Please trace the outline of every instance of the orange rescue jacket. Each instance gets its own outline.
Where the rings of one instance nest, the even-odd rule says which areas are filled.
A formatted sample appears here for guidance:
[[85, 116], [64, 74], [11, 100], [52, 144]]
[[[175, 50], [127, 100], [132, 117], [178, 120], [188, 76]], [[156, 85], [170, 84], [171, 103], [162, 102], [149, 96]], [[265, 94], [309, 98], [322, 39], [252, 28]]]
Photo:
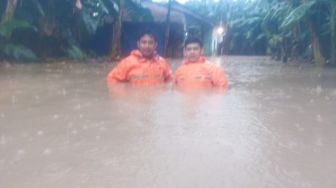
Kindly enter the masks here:
[[181, 66], [176, 70], [174, 82], [176, 86], [181, 87], [191, 87], [202, 88], [221, 87], [225, 87], [229, 84], [228, 83], [227, 77], [223, 69], [209, 62], [204, 58], [206, 57], [200, 57], [198, 61], [194, 62], [189, 62], [186, 60], [183, 61]]
[[159, 56], [160, 55], [155, 55], [153, 58], [149, 59], [144, 58], [139, 50], [133, 50], [130, 55], [123, 59], [116, 67], [111, 70], [106, 79], [109, 83], [120, 82], [128, 82], [138, 84], [155, 84], [167, 82], [171, 79], [171, 71], [169, 66], [165, 59]]

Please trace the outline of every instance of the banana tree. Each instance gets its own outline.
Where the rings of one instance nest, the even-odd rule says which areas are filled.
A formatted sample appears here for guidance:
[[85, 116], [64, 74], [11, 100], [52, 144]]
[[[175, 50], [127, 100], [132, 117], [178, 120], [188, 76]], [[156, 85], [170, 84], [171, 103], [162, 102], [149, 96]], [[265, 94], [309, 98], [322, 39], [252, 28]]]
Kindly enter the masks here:
[[10, 20], [13, 16], [18, 2], [18, 0], [7, 0], [7, 2], [5, 10], [1, 20], [3, 22]]
[[122, 0], [117, 0], [119, 1], [114, 1], [116, 9], [115, 19], [114, 22], [113, 27], [112, 42], [111, 40], [112, 44], [111, 50], [109, 56], [111, 60], [117, 59], [120, 53], [120, 44], [122, 25], [122, 21], [125, 10], [124, 7], [124, 1]]
[[36, 59], [36, 55], [35, 54], [32, 50], [21, 44], [14, 43], [11, 39], [12, 39], [12, 34], [14, 30], [21, 29], [31, 29], [35, 31], [36, 31], [36, 28], [26, 21], [10, 19], [0, 23], [0, 57], [9, 59], [22, 60], [31, 60]]
[[302, 23], [304, 23], [309, 29], [311, 37], [311, 44], [313, 52], [313, 55], [315, 63], [320, 65], [324, 65], [326, 61], [325, 55], [322, 53], [321, 42], [320, 40], [321, 36], [321, 27], [322, 29], [321, 19], [318, 19], [318, 16], [321, 15], [323, 10], [318, 6], [322, 4], [323, 3], [328, 2], [330, 1], [320, 1], [313, 0], [309, 1], [305, 1], [290, 12], [288, 16], [284, 19], [280, 27], [284, 30], [289, 30], [298, 25]]
[[331, 45], [331, 59], [330, 59], [332, 64], [335, 65], [336, 65], [336, 2], [331, 0], [329, 8], [330, 14], [330, 18], [329, 20], [330, 24], [331, 40], [330, 39]]
[[148, 9], [144, 8], [139, 4], [131, 0], [115, 0], [112, 2], [114, 2], [113, 6], [115, 7], [114, 18], [115, 18], [113, 26], [113, 31], [112, 46], [111, 50], [109, 54], [110, 59], [118, 59], [120, 54], [121, 37], [121, 33], [123, 24], [123, 20], [127, 14], [133, 21], [153, 21], [153, 17]]
[[[99, 27], [103, 25], [106, 17], [113, 17], [113, 15], [116, 11], [112, 0], [24, 0], [20, 0], [19, 6], [17, 6], [15, 16], [21, 19], [29, 20], [34, 25], [38, 28], [38, 35], [34, 37], [43, 46], [52, 46], [49, 48], [38, 49], [38, 47], [34, 46], [41, 55], [52, 56], [67, 56], [72, 58], [81, 59], [86, 57], [86, 50], [82, 48], [94, 35]], [[24, 32], [22, 35], [26, 35]]]

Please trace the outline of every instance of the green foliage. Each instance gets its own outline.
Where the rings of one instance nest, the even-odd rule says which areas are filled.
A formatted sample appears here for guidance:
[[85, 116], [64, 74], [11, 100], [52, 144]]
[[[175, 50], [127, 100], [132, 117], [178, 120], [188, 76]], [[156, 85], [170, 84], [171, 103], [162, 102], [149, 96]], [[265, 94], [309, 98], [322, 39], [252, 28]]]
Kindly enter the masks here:
[[0, 2], [0, 18], [1, 18], [4, 12], [6, 4], [6, 1], [2, 0]]
[[86, 53], [82, 50], [76, 45], [71, 45], [70, 47], [65, 50], [67, 54], [70, 58], [82, 60], [87, 58], [87, 57]]
[[90, 13], [86, 11], [82, 11], [80, 12], [81, 20], [82, 22], [84, 27], [88, 33], [92, 35], [93, 34], [95, 33], [98, 27], [99, 22], [92, 17], [92, 15], [88, 14]]
[[[329, 59], [336, 64], [336, 0], [238, 0], [221, 0], [217, 1], [211, 0], [190, 0], [185, 5], [216, 25], [222, 24], [226, 27], [225, 50], [231, 54], [265, 54], [276, 55], [280, 59], [304, 57], [310, 58], [315, 53], [315, 59]], [[8, 58], [34, 58], [34, 52], [39, 55], [46, 56], [60, 55], [80, 59], [88, 57], [89, 52], [85, 49], [85, 45], [95, 34], [98, 29], [108, 21], [116, 27], [118, 18], [122, 14], [136, 21], [152, 21], [153, 18], [149, 10], [140, 6], [139, 1], [125, 0], [81, 0], [82, 7], [76, 7], [75, 0], [18, 0], [18, 2], [13, 19], [0, 24], [0, 56]], [[8, 0], [1, 0], [0, 5], [0, 15], [2, 16]], [[192, 21], [187, 27], [197, 28]], [[52, 50], [47, 50], [45, 46], [52, 46]], [[311, 49], [312, 46], [319, 49]], [[25, 32], [27, 30], [36, 32]]]
[[13, 19], [5, 22], [0, 23], [0, 56], [3, 57], [10, 59], [21, 60], [31, 60], [36, 59], [36, 56], [34, 52], [30, 49], [22, 45], [18, 44], [14, 44], [11, 40], [12, 33], [17, 29], [31, 29], [35, 31], [36, 31], [36, 28], [26, 21], [22, 20], [17, 20]]
[[24, 46], [20, 45], [11, 44], [7, 44], [0, 50], [0, 54], [3, 54], [4, 57], [9, 59], [22, 60], [34, 60], [37, 58], [34, 52], [28, 48]]
[[[16, 44], [20, 46], [24, 46], [37, 51], [39, 55], [48, 57], [57, 56], [66, 56], [72, 58], [81, 59], [87, 57], [89, 53], [86, 46], [96, 33], [99, 27], [103, 26], [108, 19], [110, 25], [112, 20], [115, 23], [119, 14], [126, 11], [129, 16], [135, 20], [144, 21], [153, 20], [149, 11], [143, 8], [137, 3], [131, 0], [80, 0], [81, 6], [77, 6], [75, 0], [19, 0], [14, 15], [14, 19], [7, 23], [0, 24], [0, 45], [3, 47], [8, 44]], [[36, 33], [18, 31], [16, 37], [11, 36], [16, 28], [26, 28], [33, 29]], [[7, 0], [0, 1], [0, 11], [4, 10]], [[123, 10], [121, 8], [121, 2], [123, 5]], [[47, 46], [52, 46], [49, 48], [44, 48]], [[16, 53], [7, 53], [11, 55]], [[7, 50], [7, 52], [15, 50]], [[10, 49], [15, 49], [11, 47]]]
[[35, 27], [26, 21], [22, 20], [17, 20], [13, 19], [2, 23], [0, 23], [0, 37], [3, 37], [7, 39], [10, 39], [11, 35], [15, 29], [21, 28], [25, 28], [34, 29], [32, 30], [37, 31], [36, 27]]
[[330, 50], [331, 58], [331, 63], [335, 65], [336, 65], [336, 3], [334, 3], [332, 7], [331, 5], [330, 12], [331, 15], [329, 20], [330, 26], [331, 44]]
[[205, 17], [214, 21], [218, 24], [223, 23], [227, 28], [227, 30], [224, 47], [229, 54], [269, 54], [285, 61], [289, 58], [306, 58], [310, 59], [314, 56], [315, 62], [322, 62], [326, 59], [329, 59], [336, 64], [336, 0], [274, 0], [243, 0], [237, 1], [225, 0], [213, 1], [209, 0], [203, 1], [191, 0], [187, 5]]
[[317, 1], [314, 0], [307, 3], [302, 4], [294, 9], [294, 10], [290, 12], [290, 13], [283, 21], [280, 27], [280, 28], [285, 29], [289, 29], [293, 27], [295, 25], [299, 23], [309, 15], [313, 14], [312, 10], [313, 6], [317, 4]]
[[123, 5], [128, 14], [129, 16], [130, 14], [131, 19], [135, 21], [145, 21], [150, 22], [148, 21], [153, 21], [154, 19], [149, 9], [144, 8], [140, 6], [132, 1], [128, 0], [129, 1], [123, 1], [124, 5]]
[[[83, 3], [83, 8], [79, 11], [81, 22], [86, 30], [90, 35], [93, 35], [96, 31], [99, 26], [103, 25], [105, 16], [110, 15], [110, 13], [114, 12], [116, 11], [114, 6], [107, 6], [110, 1], [94, 0], [84, 0]], [[108, 7], [112, 7], [110, 9], [106, 8]]]

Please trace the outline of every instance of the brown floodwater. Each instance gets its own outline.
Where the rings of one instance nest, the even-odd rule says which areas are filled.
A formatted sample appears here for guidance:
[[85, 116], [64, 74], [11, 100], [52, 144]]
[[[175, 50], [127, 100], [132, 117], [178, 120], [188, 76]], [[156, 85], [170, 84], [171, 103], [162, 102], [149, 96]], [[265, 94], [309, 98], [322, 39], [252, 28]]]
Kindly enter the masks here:
[[[336, 188], [336, 69], [317, 67], [308, 64], [292, 65], [272, 61], [265, 57], [220, 57], [211, 60], [222, 65], [229, 77], [229, 87], [225, 92], [209, 91], [178, 91], [169, 84], [161, 86], [137, 86], [123, 85], [118, 88], [109, 88], [105, 81], [105, 76], [113, 65], [104, 63], [0, 64], [0, 188], [183, 188]], [[177, 60], [171, 60], [173, 70], [178, 65]]]

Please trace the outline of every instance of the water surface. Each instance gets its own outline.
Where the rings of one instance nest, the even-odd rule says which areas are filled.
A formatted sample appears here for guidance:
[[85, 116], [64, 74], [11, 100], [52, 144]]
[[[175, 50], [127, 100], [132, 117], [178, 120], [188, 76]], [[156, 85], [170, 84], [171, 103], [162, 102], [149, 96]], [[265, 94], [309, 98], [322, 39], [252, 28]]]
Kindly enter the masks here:
[[[110, 91], [105, 81], [105, 77], [112, 65], [88, 63], [16, 64], [0, 64], [0, 185], [5, 188], [61, 188], [90, 188], [94, 187], [131, 188], [221, 188], [225, 187], [236, 188], [248, 187], [253, 188], [334, 188], [336, 184], [336, 70], [316, 67], [312, 65], [287, 65], [272, 61], [264, 57], [222, 57], [211, 60], [223, 66], [229, 77], [230, 86], [225, 93], [208, 91], [188, 92], [175, 91], [170, 85], [151, 87], [142, 87], [124, 86], [120, 89]], [[176, 61], [171, 61], [173, 69], [177, 67]]]

